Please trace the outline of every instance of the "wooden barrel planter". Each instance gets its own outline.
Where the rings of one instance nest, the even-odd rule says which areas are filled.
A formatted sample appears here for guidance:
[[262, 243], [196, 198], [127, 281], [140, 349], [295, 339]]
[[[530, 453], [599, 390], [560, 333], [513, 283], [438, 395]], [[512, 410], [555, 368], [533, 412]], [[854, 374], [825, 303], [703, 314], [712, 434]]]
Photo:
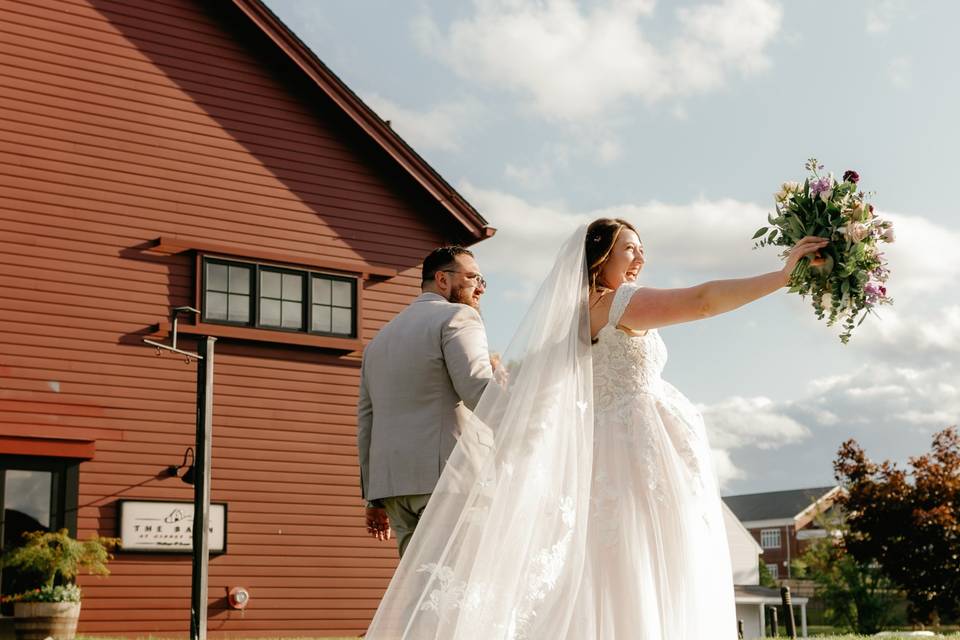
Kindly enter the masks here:
[[17, 640], [45, 640], [50, 637], [56, 640], [74, 640], [80, 614], [81, 602], [29, 602], [14, 604], [14, 621]]

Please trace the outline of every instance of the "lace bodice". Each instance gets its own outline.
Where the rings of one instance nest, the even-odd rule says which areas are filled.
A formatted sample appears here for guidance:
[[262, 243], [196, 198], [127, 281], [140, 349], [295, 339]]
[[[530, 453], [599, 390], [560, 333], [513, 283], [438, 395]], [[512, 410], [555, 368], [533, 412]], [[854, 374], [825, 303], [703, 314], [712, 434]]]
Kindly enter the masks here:
[[595, 398], [597, 409], [601, 411], [623, 397], [634, 397], [641, 392], [659, 394], [663, 389], [662, 373], [667, 361], [667, 349], [656, 330], [650, 330], [642, 335], [632, 335], [616, 328], [632, 296], [639, 287], [633, 283], [625, 283], [616, 290], [610, 311], [608, 324], [599, 332], [592, 351]]

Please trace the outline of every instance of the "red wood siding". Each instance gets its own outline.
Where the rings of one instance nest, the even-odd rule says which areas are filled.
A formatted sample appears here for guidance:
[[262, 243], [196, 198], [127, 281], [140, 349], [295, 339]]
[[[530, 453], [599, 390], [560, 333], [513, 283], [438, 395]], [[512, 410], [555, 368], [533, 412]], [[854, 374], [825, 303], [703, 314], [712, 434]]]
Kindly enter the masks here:
[[[194, 263], [190, 254], [161, 256], [147, 250], [156, 237], [178, 234], [272, 251], [378, 264], [398, 270], [398, 277], [366, 283], [362, 339], [367, 340], [419, 292], [419, 262], [428, 251], [454, 233], [444, 211], [376, 151], [335, 108], [223, 2], [214, 15], [192, 1], [20, 0], [0, 4], [0, 391], [0, 435], [39, 431], [96, 433], [94, 459], [81, 465], [79, 534], [114, 534], [117, 498], [191, 499], [191, 487], [158, 474], [181, 459], [194, 434], [195, 368], [174, 357], [157, 358], [140, 340], [173, 306], [193, 303]], [[210, 562], [210, 631], [221, 636], [344, 635], [364, 630], [395, 565], [395, 549], [364, 537], [354, 442], [358, 355], [220, 340], [217, 344], [212, 499], [229, 503], [229, 550]], [[115, 559], [109, 579], [85, 578], [81, 633], [185, 633], [188, 628], [190, 557], [127, 555]], [[247, 586], [252, 598], [244, 614], [225, 608], [226, 589]]]

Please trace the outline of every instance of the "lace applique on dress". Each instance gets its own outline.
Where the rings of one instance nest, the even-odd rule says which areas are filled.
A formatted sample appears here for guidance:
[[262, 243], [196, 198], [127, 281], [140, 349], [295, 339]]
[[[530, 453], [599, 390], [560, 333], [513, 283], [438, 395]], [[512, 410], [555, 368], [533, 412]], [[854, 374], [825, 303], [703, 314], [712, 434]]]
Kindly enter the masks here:
[[[567, 562], [576, 520], [576, 508], [574, 499], [569, 496], [561, 496], [556, 503], [546, 503], [544, 507], [559, 511], [564, 526], [560, 536], [551, 544], [533, 553], [518, 604], [511, 611], [509, 622], [505, 625], [498, 625], [496, 637], [502, 637], [506, 640], [528, 640], [531, 625], [537, 614], [537, 606], [556, 588]], [[419, 606], [421, 611], [431, 611], [441, 618], [456, 610], [475, 610], [492, 602], [497, 592], [485, 583], [468, 584], [464, 581], [455, 579], [452, 567], [443, 564], [429, 563], [417, 568], [416, 573], [428, 573], [436, 586], [428, 592]]]
[[[655, 460], [666, 444], [653, 430], [654, 422], [669, 424], [669, 444], [688, 469], [697, 489], [703, 488], [703, 466], [698, 456], [701, 435], [689, 426], [703, 422], [698, 415], [689, 415], [680, 407], [688, 403], [683, 397], [676, 403], [677, 392], [661, 378], [668, 357], [665, 345], [656, 329], [651, 329], [642, 334], [631, 334], [617, 328], [633, 295], [640, 287], [634, 283], [624, 283], [615, 292], [607, 324], [598, 334], [593, 350], [593, 372], [597, 427], [611, 431], [604, 434], [625, 444], [637, 447], [648, 487], [659, 500], [664, 498]], [[648, 401], [640, 402], [641, 396], [646, 396]]]
[[434, 563], [419, 566], [416, 573], [429, 573], [434, 580], [438, 583], [438, 587], [431, 590], [427, 597], [420, 605], [420, 610], [427, 611], [434, 611], [439, 616], [443, 616], [444, 612], [460, 609], [476, 609], [488, 598], [486, 585], [480, 584], [468, 585], [463, 581], [454, 580], [454, 573], [451, 567]]

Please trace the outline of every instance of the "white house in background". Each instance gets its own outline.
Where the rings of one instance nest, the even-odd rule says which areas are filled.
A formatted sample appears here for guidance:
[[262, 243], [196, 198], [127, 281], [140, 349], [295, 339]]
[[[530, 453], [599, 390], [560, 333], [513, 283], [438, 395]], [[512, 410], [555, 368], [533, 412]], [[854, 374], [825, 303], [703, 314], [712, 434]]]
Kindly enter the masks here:
[[763, 548], [763, 561], [774, 578], [780, 580], [791, 578], [791, 561], [803, 553], [809, 540], [826, 536], [827, 532], [820, 528], [817, 518], [820, 514], [832, 513], [836, 500], [844, 493], [840, 486], [827, 486], [783, 491], [767, 492], [723, 497], [723, 501], [732, 510], [739, 520], [753, 535]]
[[[781, 600], [778, 590], [760, 587], [759, 562], [763, 550], [750, 532], [744, 526], [729, 507], [724, 502], [723, 507], [725, 524], [733, 571], [737, 618], [743, 621], [744, 640], [752, 640], [765, 637], [765, 607], [780, 604]], [[809, 600], [804, 597], [794, 597], [792, 602], [800, 607], [800, 629], [802, 637], [807, 637], [806, 606]]]

